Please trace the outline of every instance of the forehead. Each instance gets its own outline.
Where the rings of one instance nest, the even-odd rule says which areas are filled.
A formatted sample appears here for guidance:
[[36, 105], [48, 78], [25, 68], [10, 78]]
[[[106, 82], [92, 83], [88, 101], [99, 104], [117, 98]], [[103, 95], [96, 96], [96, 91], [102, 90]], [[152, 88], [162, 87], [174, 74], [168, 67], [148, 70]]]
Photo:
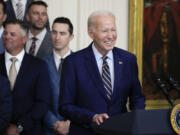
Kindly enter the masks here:
[[12, 31], [16, 32], [21, 29], [19, 25], [17, 24], [7, 24], [5, 28], [5, 31], [11, 31], [14, 32]]
[[57, 23], [53, 24], [52, 30], [59, 31], [68, 31], [69, 27], [69, 25], [64, 23]]
[[45, 6], [41, 5], [32, 5], [30, 9], [30, 11], [40, 11], [47, 12], [47, 8]]
[[95, 17], [95, 25], [98, 27], [110, 26], [115, 27], [115, 18], [111, 15], [107, 15], [109, 16], [99, 16]]
[[4, 11], [3, 10], [3, 6], [0, 2], [0, 12]]

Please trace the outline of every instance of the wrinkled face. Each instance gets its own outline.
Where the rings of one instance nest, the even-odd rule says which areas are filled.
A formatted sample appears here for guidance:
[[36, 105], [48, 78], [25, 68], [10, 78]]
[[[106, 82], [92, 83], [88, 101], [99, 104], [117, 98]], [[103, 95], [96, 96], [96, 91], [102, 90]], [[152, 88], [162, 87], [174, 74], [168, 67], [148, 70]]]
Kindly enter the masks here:
[[24, 47], [24, 43], [25, 44], [27, 40], [27, 36], [25, 34], [25, 37], [22, 33], [22, 31], [19, 25], [17, 24], [8, 24], [7, 26], [6, 24], [5, 30], [3, 36], [3, 41], [4, 47], [7, 51], [8, 52], [12, 55], [16, 55], [20, 52], [21, 52]]
[[27, 19], [30, 23], [31, 24], [31, 28], [37, 29], [40, 30], [44, 29], [47, 21], [48, 19], [47, 10], [45, 6], [39, 5], [33, 5], [29, 10], [28, 14], [27, 15]]
[[68, 47], [69, 43], [73, 38], [73, 35], [70, 35], [69, 30], [69, 25], [64, 23], [55, 23], [52, 28], [51, 35], [52, 40], [53, 44], [55, 50], [59, 51], [67, 47]]
[[93, 39], [94, 43], [94, 44], [97, 49], [102, 55], [106, 55], [108, 51], [112, 50], [114, 47], [117, 37], [116, 27], [115, 22], [115, 18], [113, 16], [109, 15], [107, 16], [101, 16], [95, 17], [95, 22], [93, 26], [89, 28], [88, 27], [88, 32], [89, 36]]
[[0, 27], [1, 27], [3, 23], [6, 19], [6, 14], [4, 14], [3, 9], [3, 7], [1, 3], [0, 5]]

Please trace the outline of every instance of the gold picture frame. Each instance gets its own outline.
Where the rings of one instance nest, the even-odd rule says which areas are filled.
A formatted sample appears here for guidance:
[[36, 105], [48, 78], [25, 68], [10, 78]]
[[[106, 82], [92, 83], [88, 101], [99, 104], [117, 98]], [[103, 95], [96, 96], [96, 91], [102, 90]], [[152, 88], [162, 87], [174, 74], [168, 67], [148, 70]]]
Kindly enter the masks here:
[[[128, 49], [129, 51], [137, 56], [137, 60], [139, 73], [139, 79], [142, 85], [143, 75], [143, 18], [144, 4], [144, 0], [129, 0], [129, 34], [128, 45]], [[172, 108], [166, 100], [162, 100], [158, 99], [156, 100], [146, 100], [146, 109], [165, 109]], [[180, 100], [179, 100], [174, 103], [176, 104], [180, 102]]]

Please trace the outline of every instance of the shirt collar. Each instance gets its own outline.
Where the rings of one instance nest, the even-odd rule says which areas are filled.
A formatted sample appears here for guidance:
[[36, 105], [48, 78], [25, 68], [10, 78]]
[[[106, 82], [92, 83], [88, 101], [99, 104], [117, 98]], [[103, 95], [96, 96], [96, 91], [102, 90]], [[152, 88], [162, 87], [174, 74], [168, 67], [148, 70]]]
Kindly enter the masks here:
[[[102, 59], [103, 55], [97, 50], [93, 42], [92, 47], [96, 60], [98, 60]], [[108, 59], [113, 60], [113, 53], [111, 49], [107, 54], [106, 57], [107, 55]]]
[[1, 38], [4, 31], [4, 27], [2, 26], [0, 29], [0, 36]]
[[[12, 3], [15, 7], [16, 5], [19, 1], [19, 0], [18, 0], [12, 0]], [[27, 1], [28, 0], [20, 0], [22, 4], [25, 5], [26, 5]]]
[[34, 36], [29, 29], [28, 35], [28, 39], [30, 39], [30, 40], [34, 37], [35, 37], [39, 40], [43, 40], [47, 31], [45, 27], [38, 35]]
[[22, 62], [23, 58], [25, 54], [24, 48], [20, 53], [15, 56], [13, 56], [5, 50], [5, 61], [11, 60], [10, 59], [10, 58], [15, 57], [16, 57], [18, 61]]
[[[59, 60], [60, 59], [62, 58], [60, 55], [55, 52], [55, 50], [53, 50], [54, 58]], [[69, 50], [64, 56], [63, 58], [64, 60], [67, 56], [71, 54], [71, 50]]]

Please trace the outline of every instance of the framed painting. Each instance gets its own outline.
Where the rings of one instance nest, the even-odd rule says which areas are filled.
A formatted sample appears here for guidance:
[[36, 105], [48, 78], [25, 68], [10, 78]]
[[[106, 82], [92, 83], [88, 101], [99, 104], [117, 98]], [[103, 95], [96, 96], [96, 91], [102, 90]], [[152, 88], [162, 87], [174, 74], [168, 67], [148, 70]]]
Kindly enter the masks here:
[[[180, 20], [180, 2], [177, 0], [130, 0], [129, 3], [129, 51], [133, 53], [137, 56], [137, 60], [139, 72], [139, 78], [142, 85], [143, 89], [146, 99], [146, 109], [151, 109], [170, 108], [171, 106], [167, 99], [169, 98], [171, 103], [175, 104], [179, 103], [180, 96], [180, 92], [178, 92], [176, 88], [171, 87], [171, 85], [167, 81], [165, 77], [170, 74], [175, 78], [177, 85], [180, 78], [180, 62], [178, 62], [180, 58], [180, 24], [178, 23]], [[167, 95], [164, 95], [164, 92], [162, 88], [157, 86], [156, 81], [157, 77], [153, 81], [153, 74], [158, 74], [158, 78], [159, 76], [167, 86]]]

